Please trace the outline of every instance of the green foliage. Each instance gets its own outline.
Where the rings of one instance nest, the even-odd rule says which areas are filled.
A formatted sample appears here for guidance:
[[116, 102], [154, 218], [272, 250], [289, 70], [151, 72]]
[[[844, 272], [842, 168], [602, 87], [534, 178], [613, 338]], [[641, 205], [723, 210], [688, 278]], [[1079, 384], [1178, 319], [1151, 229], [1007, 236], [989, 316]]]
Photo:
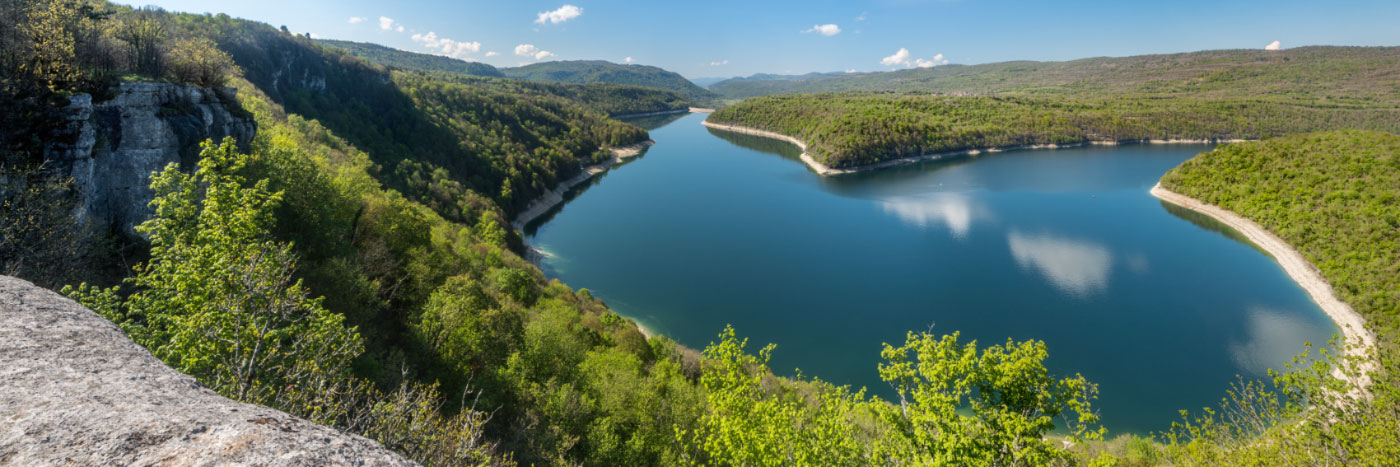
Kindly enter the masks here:
[[716, 98], [715, 94], [696, 85], [679, 74], [655, 67], [640, 65], [623, 65], [602, 61], [551, 61], [498, 70], [506, 77], [543, 81], [570, 83], [609, 83], [657, 88], [675, 92], [695, 102], [708, 103]]
[[[1400, 382], [1394, 370], [1400, 363], [1395, 340], [1400, 324], [1400, 209], [1395, 202], [1395, 188], [1400, 185], [1400, 135], [1363, 131], [1338, 131], [1303, 134], [1225, 146], [1191, 159], [1162, 177], [1163, 187], [1235, 212], [1260, 224], [1294, 247], [1318, 269], [1340, 298], [1364, 316], [1378, 343], [1375, 351], [1357, 351], [1355, 342], [1338, 343], [1340, 353], [1320, 350], [1318, 358], [1298, 357], [1288, 372], [1276, 374], [1273, 387], [1242, 383], [1218, 407], [1184, 419], [1170, 435], [1170, 454], [1181, 463], [1227, 465], [1386, 465], [1400, 456], [1396, 433], [1400, 433]], [[1358, 383], [1368, 380], [1371, 386], [1362, 389]]]
[[236, 72], [236, 68], [228, 54], [218, 49], [212, 41], [206, 38], [179, 39], [173, 43], [167, 58], [170, 74], [176, 81], [209, 88], [224, 86], [230, 74]]
[[488, 77], [504, 77], [495, 67], [488, 64], [477, 62], [470, 62], [443, 56], [410, 52], [383, 46], [378, 44], [338, 40], [318, 39], [317, 42], [343, 50], [348, 54], [372, 63], [407, 71], [460, 73], [468, 75]]
[[1269, 98], [1241, 97], [1160, 96], [1151, 94], [1044, 96], [950, 96], [919, 94], [848, 93], [842, 94], [790, 95], [753, 98], [715, 112], [708, 121], [768, 130], [794, 137], [805, 142], [809, 154], [824, 165], [841, 168], [868, 165], [908, 156], [986, 148], [1046, 144], [1076, 144], [1094, 141], [1138, 141], [1148, 139], [1254, 139], [1316, 129], [1355, 128], [1400, 131], [1400, 100], [1367, 104], [1319, 106]]
[[[1080, 375], [1058, 379], [1050, 375], [1042, 363], [1049, 354], [1041, 341], [1014, 342], [1010, 340], [1003, 346], [992, 345], [979, 351], [975, 341], [960, 345], [957, 332], [938, 338], [928, 333], [911, 333], [902, 347], [885, 346], [881, 356], [889, 362], [880, 365], [880, 376], [896, 389], [900, 399], [898, 408], [887, 413], [909, 455], [920, 463], [940, 465], [1043, 465], [1068, 462], [1073, 456], [1046, 436], [1055, 428], [1057, 419], [1063, 422], [1063, 433], [1071, 441], [1099, 438], [1103, 432], [1092, 428], [1098, 418], [1089, 405], [1098, 390]], [[965, 408], [972, 413], [966, 416], [958, 411]]]
[[845, 389], [817, 383], [816, 394], [808, 396], [768, 390], [765, 379], [772, 379], [767, 367], [774, 345], [765, 346], [756, 356], [745, 353], [746, 339], [739, 339], [731, 326], [720, 334], [720, 341], [705, 348], [706, 367], [701, 380], [709, 407], [694, 430], [677, 429], [676, 435], [679, 442], [695, 445], [699, 450], [685, 459], [688, 465], [862, 465], [872, 462], [870, 446], [858, 437], [852, 414], [863, 401], [863, 391], [852, 394]]
[[343, 317], [322, 309], [320, 300], [310, 298], [302, 283], [290, 278], [296, 261], [290, 245], [269, 240], [266, 234], [281, 193], [268, 192], [266, 180], [245, 189], [243, 180], [235, 174], [246, 158], [237, 154], [231, 138], [217, 146], [205, 143], [198, 168], [192, 176], [181, 173], [172, 165], [153, 178], [155, 217], [137, 228], [150, 237], [152, 259], [136, 268], [137, 275], [127, 282], [133, 290], [116, 308], [110, 304], [118, 289], [104, 291], [81, 286], [73, 295], [80, 301], [93, 302], [134, 339], [175, 369], [193, 375], [221, 393], [238, 400], [276, 407], [323, 422], [333, 421], [342, 414], [322, 412], [336, 406], [329, 402], [348, 389], [349, 363], [362, 351], [358, 334], [342, 325]]
[[877, 73], [832, 73], [797, 76], [758, 75], [716, 83], [709, 88], [729, 100], [777, 94], [861, 91], [929, 92], [946, 94], [1091, 96], [1149, 94], [1165, 97], [1192, 97], [1206, 99], [1234, 98], [1247, 95], [1287, 100], [1321, 106], [1352, 105], [1393, 101], [1400, 57], [1395, 47], [1317, 47], [1296, 47], [1281, 51], [1249, 50], [1220, 50], [1171, 54], [1089, 58], [1062, 62], [1013, 61], [966, 66], [952, 65]]

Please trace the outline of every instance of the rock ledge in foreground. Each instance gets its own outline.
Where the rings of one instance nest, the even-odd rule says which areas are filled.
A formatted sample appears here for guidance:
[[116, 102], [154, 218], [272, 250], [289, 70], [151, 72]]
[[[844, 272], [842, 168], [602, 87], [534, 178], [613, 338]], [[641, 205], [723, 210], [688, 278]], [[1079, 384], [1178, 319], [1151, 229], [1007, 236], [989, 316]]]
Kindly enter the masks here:
[[169, 368], [142, 347], [129, 340], [114, 324], [67, 298], [18, 279], [0, 276], [0, 465], [415, 465], [376, 442], [264, 407], [229, 400], [200, 385], [195, 379]]

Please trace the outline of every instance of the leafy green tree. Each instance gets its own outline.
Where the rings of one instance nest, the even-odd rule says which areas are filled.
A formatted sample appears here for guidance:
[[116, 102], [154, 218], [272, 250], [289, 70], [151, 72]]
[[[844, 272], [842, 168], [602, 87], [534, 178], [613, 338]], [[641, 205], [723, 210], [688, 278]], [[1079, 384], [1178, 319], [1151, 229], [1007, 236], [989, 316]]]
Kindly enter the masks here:
[[[901, 348], [886, 344], [881, 356], [888, 361], [879, 365], [880, 376], [897, 390], [900, 399], [898, 407], [887, 409], [886, 416], [908, 445], [896, 448], [900, 455], [921, 464], [998, 466], [1067, 463], [1073, 459], [1071, 453], [1047, 437], [1055, 427], [1055, 419], [1064, 421], [1064, 432], [1070, 441], [1099, 438], [1103, 431], [1091, 429], [1098, 417], [1089, 407], [1097, 388], [1080, 376], [1055, 379], [1042, 364], [1048, 354], [1044, 343], [1032, 340], [1018, 343], [1010, 340], [1003, 346], [994, 345], [979, 351], [976, 341], [960, 345], [958, 332], [938, 338], [928, 333], [910, 333]], [[958, 413], [965, 408], [970, 414]]]
[[229, 55], [218, 48], [214, 42], [207, 38], [198, 37], [177, 40], [172, 44], [166, 58], [170, 74], [177, 81], [208, 88], [224, 86], [230, 74], [235, 73], [237, 69]]
[[778, 466], [795, 465], [858, 465], [869, 463], [866, 448], [859, 439], [851, 417], [863, 394], [852, 394], [841, 388], [822, 388], [812, 400], [785, 396], [779, 391], [769, 391], [772, 377], [767, 367], [774, 345], [765, 346], [756, 356], [745, 353], [747, 339], [739, 339], [733, 328], [728, 326], [720, 335], [720, 341], [705, 348], [706, 366], [701, 381], [709, 407], [694, 430], [676, 429], [677, 442], [699, 448], [684, 459], [687, 464]]
[[151, 260], [136, 267], [136, 275], [127, 281], [132, 293], [121, 300], [116, 289], [101, 290], [85, 286], [69, 291], [76, 298], [118, 323], [130, 336], [175, 369], [192, 375], [222, 394], [240, 400], [275, 407], [322, 422], [331, 422], [347, 408], [336, 404], [349, 389], [350, 363], [363, 349], [357, 332], [343, 325], [343, 317], [325, 310], [292, 275], [296, 264], [290, 245], [267, 239], [273, 212], [282, 195], [268, 191], [265, 179], [247, 188], [236, 173], [247, 157], [236, 153], [234, 140], [228, 138], [219, 145], [205, 142], [197, 170], [189, 176], [172, 164], [153, 178], [155, 216], [137, 228], [151, 240]]

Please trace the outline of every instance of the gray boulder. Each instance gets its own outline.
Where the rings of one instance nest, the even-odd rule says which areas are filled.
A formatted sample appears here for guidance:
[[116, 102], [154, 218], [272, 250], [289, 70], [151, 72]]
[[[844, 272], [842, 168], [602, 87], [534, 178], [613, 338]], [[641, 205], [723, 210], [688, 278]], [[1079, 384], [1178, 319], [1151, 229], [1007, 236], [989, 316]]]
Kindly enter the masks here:
[[63, 296], [15, 278], [0, 276], [0, 465], [415, 465], [406, 459], [375, 442], [272, 409], [229, 400], [200, 385], [195, 379], [169, 368], [142, 347], [129, 340], [113, 323]]

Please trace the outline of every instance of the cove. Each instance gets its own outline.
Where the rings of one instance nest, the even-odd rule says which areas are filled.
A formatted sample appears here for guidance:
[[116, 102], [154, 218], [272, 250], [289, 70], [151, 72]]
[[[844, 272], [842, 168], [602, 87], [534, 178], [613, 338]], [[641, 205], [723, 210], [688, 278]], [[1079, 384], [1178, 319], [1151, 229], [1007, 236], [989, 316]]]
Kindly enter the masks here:
[[569, 192], [564, 203], [524, 227], [546, 273], [605, 300], [615, 310], [689, 347], [704, 348], [728, 323], [749, 340], [751, 352], [769, 342], [778, 344], [771, 367], [780, 374], [802, 373], [838, 384], [862, 386], [887, 399], [894, 393], [877, 376], [881, 343], [902, 344], [906, 331], [958, 332], [983, 344], [1038, 338], [1048, 344], [1052, 372], [1082, 374], [1100, 386], [1096, 406], [1110, 431], [1142, 433], [1167, 429], [1180, 410], [1214, 406], [1237, 377], [1256, 380], [1303, 350], [1305, 341], [1322, 346], [1337, 328], [1272, 259], [1214, 220], [1162, 203], [1147, 192], [1162, 174], [1210, 145], [1134, 145], [1012, 152], [914, 164], [833, 177], [818, 177], [799, 161], [797, 147], [776, 140], [706, 129], [701, 114], [645, 119], [656, 146]]

